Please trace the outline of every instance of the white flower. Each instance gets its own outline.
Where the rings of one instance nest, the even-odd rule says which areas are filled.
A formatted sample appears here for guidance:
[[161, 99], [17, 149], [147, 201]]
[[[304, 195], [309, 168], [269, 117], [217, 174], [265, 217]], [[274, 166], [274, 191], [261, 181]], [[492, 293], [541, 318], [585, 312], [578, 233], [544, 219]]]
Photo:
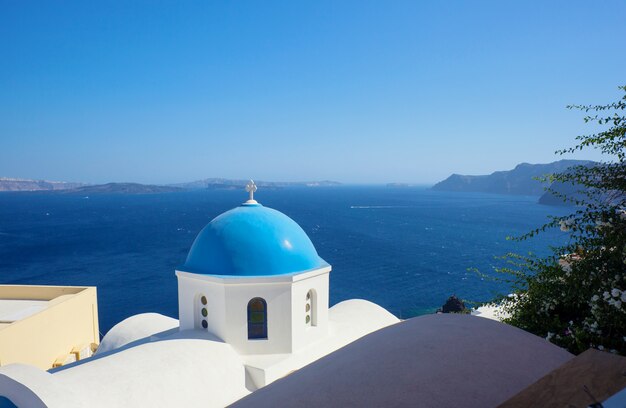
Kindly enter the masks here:
[[593, 302], [597, 302], [599, 300], [599, 296], [597, 294], [593, 296], [592, 295], [591, 301]]
[[622, 302], [618, 300], [619, 301], [615, 301], [614, 304], [614, 306], [619, 309], [621, 308], [622, 304]]
[[610, 297], [610, 295], [608, 291], [605, 291], [603, 294], [603, 298], [604, 300], [608, 300]]
[[620, 298], [623, 303], [626, 303], [626, 291], [623, 291]]
[[612, 288], [611, 295], [614, 297], [619, 297], [621, 293], [622, 292], [618, 289], [614, 288], [613, 290]]

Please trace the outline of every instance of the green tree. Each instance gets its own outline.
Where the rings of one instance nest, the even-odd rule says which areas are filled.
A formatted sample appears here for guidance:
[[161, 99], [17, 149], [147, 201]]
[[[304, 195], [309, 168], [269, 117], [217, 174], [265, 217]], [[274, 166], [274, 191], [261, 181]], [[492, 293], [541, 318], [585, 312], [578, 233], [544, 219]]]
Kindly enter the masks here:
[[561, 155], [587, 149], [599, 149], [608, 160], [595, 164], [575, 166], [565, 172], [546, 177], [558, 185], [572, 185], [579, 193], [566, 195], [554, 189], [549, 189], [553, 194], [576, 205], [572, 213], [561, 217], [552, 217], [550, 222], [515, 240], [524, 240], [551, 228], [558, 228], [570, 234], [569, 245], [553, 248], [552, 256], [542, 257], [508, 254], [505, 258], [507, 266], [498, 270], [507, 274], [514, 290], [514, 296], [500, 298], [504, 311], [510, 314], [505, 322], [546, 338], [552, 342], [577, 354], [591, 347], [626, 355], [626, 166], [624, 160], [626, 156], [626, 85], [618, 88], [624, 94], [619, 101], [604, 105], [575, 105], [567, 107], [585, 112], [584, 121], [595, 125], [598, 131], [588, 135], [578, 136], [576, 146], [555, 152]]

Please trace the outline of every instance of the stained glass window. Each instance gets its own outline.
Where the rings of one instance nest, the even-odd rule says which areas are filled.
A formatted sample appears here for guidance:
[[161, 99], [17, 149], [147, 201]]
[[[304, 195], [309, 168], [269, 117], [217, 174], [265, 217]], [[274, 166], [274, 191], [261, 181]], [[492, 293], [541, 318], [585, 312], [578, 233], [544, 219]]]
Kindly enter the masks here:
[[267, 304], [265, 300], [261, 298], [254, 298], [249, 301], [247, 310], [248, 322], [248, 339], [268, 339], [267, 330]]

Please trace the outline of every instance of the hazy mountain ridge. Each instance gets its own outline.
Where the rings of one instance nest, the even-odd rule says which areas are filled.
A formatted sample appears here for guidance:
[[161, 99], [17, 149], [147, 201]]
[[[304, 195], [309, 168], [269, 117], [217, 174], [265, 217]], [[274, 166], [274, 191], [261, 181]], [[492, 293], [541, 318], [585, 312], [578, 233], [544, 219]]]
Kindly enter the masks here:
[[[236, 179], [214, 178], [208, 178], [191, 182], [183, 183], [170, 184], [170, 186], [188, 189], [233, 189], [244, 188], [249, 181], [250, 180]], [[255, 184], [259, 187], [273, 188], [290, 187], [314, 187], [337, 186], [341, 185], [341, 183], [334, 181], [325, 180], [321, 181], [297, 182], [282, 182], [260, 181], [255, 181]]]
[[177, 192], [184, 191], [184, 189], [170, 186], [151, 185], [147, 185], [136, 183], [107, 183], [107, 184], [84, 186], [69, 190], [63, 190], [62, 192], [66, 194], [151, 194]]
[[73, 189], [84, 186], [86, 185], [82, 183], [55, 181], [39, 180], [16, 178], [0, 177], [0, 191], [52, 191]]
[[555, 162], [544, 164], [537, 164], [521, 163], [511, 170], [505, 171], [497, 171], [489, 175], [481, 175], [477, 176], [454, 174], [433, 186], [433, 190], [441, 191], [462, 192], [476, 192], [521, 195], [532, 195], [541, 196], [546, 193], [545, 188], [550, 185], [545, 182], [543, 183], [533, 178], [551, 174], [563, 172], [572, 166], [592, 164], [594, 162], [581, 160], [561, 160]]
[[[209, 178], [192, 182], [166, 185], [159, 185], [135, 183], [109, 183], [92, 185], [83, 183], [39, 180], [0, 177], [0, 192], [61, 192], [69, 194], [146, 194], [176, 192], [197, 189], [243, 189], [250, 180], [243, 180], [219, 178]], [[256, 182], [257, 186], [265, 188], [304, 187], [337, 186], [342, 184], [338, 182], [325, 180], [323, 181], [297, 182], [272, 182], [262, 181]]]

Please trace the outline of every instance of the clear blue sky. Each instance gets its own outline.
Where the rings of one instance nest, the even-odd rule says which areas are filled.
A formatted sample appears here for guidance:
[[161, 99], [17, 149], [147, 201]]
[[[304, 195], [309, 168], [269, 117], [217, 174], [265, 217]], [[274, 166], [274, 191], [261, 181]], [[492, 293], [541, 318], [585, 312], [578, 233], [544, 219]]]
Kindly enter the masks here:
[[[591, 130], [578, 113], [565, 110], [568, 103], [602, 103], [618, 99], [617, 85], [626, 84], [626, 1], [528, 1], [326, 1], [70, 2], [0, 0], [0, 176], [91, 182], [130, 181], [157, 183], [188, 181], [207, 177], [252, 178], [264, 180], [302, 180], [327, 179], [357, 183], [404, 182], [431, 183], [454, 173], [479, 174], [510, 168], [520, 162], [555, 161], [554, 150], [572, 144], [575, 135]], [[577, 157], [597, 159], [595, 154]]]

